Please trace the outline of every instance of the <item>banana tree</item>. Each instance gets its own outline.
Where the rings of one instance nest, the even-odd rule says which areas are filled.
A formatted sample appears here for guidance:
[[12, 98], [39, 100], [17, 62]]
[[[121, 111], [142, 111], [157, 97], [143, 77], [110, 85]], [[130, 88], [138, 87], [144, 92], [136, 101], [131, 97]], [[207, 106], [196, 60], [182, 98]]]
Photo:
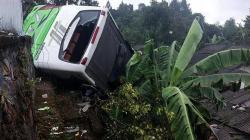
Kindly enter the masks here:
[[218, 73], [220, 70], [237, 65], [250, 63], [250, 49], [234, 49], [218, 52], [200, 61], [193, 65], [189, 64], [203, 35], [203, 31], [197, 19], [195, 19], [192, 24], [184, 42], [178, 52], [177, 49], [177, 42], [173, 42], [171, 46], [166, 46], [156, 47], [153, 40], [146, 42], [143, 52], [135, 52], [133, 56], [128, 63], [126, 76], [127, 80], [135, 86], [142, 95], [149, 95], [160, 94], [165, 102], [165, 105], [168, 113], [174, 114], [172, 119], [169, 119], [170, 128], [176, 140], [180, 140], [184, 139], [189, 140], [193, 140], [197, 139], [196, 130], [197, 132], [196, 126], [201, 125], [209, 127], [209, 126], [196, 103], [201, 96], [209, 99], [215, 103], [220, 107], [224, 104], [222, 97], [219, 91], [225, 85], [230, 85], [236, 82], [244, 82], [247, 86], [250, 85], [250, 74], [242, 73]]

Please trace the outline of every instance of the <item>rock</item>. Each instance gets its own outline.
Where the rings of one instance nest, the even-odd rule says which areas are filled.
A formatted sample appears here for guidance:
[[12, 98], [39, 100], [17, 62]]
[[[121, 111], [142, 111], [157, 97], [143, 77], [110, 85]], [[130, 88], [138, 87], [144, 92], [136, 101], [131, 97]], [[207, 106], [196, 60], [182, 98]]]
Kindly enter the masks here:
[[48, 94], [44, 94], [43, 93], [42, 98], [48, 98]]
[[241, 111], [245, 111], [247, 110], [243, 107], [238, 107], [240, 108], [236, 108]]
[[64, 130], [68, 133], [71, 133], [78, 132], [80, 128], [78, 126], [76, 127], [68, 127], [64, 128], [67, 130]]
[[83, 107], [79, 109], [79, 114], [84, 113], [87, 111], [88, 111], [89, 107], [91, 107], [90, 102], [83, 102], [85, 103], [80, 103], [76, 105]]
[[39, 108], [38, 111], [45, 111], [50, 109], [50, 107], [46, 106], [47, 107]]
[[1, 139], [16, 140], [37, 140], [36, 127], [34, 121], [34, 111], [33, 107], [34, 103], [34, 85], [31, 83], [34, 78], [34, 69], [32, 61], [31, 52], [31, 38], [26, 36], [18, 36], [2, 32], [0, 34], [0, 98], [0, 133]]

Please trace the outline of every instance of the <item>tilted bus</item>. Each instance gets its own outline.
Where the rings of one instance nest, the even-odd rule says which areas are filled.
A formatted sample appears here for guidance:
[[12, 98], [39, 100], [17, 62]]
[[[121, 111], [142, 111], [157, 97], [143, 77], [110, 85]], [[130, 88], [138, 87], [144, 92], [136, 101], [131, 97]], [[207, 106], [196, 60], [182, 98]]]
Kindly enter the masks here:
[[54, 74], [62, 78], [72, 78], [70, 77], [78, 78], [102, 89], [108, 88], [110, 83], [116, 81], [124, 70], [127, 62], [130, 58], [133, 52], [133, 51], [123, 38], [116, 24], [107, 8], [88, 6], [83, 6], [67, 5], [63, 6], [44, 5], [40, 6], [36, 6], [29, 14], [25, 20], [23, 29], [26, 34], [32, 36], [33, 40], [32, 53], [35, 67], [40, 70]]

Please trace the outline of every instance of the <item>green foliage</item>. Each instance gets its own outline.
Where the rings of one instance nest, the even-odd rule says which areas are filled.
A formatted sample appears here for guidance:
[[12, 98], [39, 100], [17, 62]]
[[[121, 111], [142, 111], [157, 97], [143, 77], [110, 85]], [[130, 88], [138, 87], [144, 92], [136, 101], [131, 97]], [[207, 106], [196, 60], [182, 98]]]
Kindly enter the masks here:
[[[165, 101], [168, 120], [170, 125], [170, 129], [175, 139], [180, 140], [184, 138], [190, 140], [197, 139], [198, 128], [200, 126], [209, 128], [205, 119], [203, 118], [207, 118], [203, 108], [196, 102], [200, 99], [205, 98], [212, 100], [218, 107], [222, 107], [224, 103], [219, 91], [225, 85], [229, 86], [233, 83], [244, 82], [249, 87], [250, 78], [249, 74], [231, 73], [213, 74], [213, 73], [228, 67], [249, 63], [249, 54], [250, 50], [246, 49], [238, 49], [219, 52], [206, 58], [191, 66], [188, 65], [202, 37], [203, 33], [200, 25], [197, 20], [194, 20], [192, 25], [184, 42], [179, 51], [175, 41], [171, 47], [163, 46], [157, 48], [153, 40], [146, 42], [143, 53], [136, 52], [128, 64], [127, 76], [127, 80], [131, 82], [135, 88], [137, 88], [141, 95], [148, 100], [152, 100], [149, 102], [154, 102], [158, 99]], [[162, 99], [159, 98], [159, 95], [162, 95]]]
[[186, 0], [172, 0], [171, 2], [167, 2], [164, 0], [160, 2], [152, 1], [148, 7], [144, 3], [139, 4], [139, 8], [135, 10], [133, 6], [134, 5], [123, 3], [123, 1], [117, 9], [112, 9], [111, 12], [113, 16], [125, 38], [127, 40], [133, 45], [139, 45], [150, 39], [154, 39], [154, 40], [158, 46], [161, 44], [171, 44], [175, 40], [183, 42], [185, 38], [189, 28], [189, 26], [192, 22], [195, 17], [200, 17], [200, 22], [204, 32], [203, 41], [202, 39], [201, 44], [210, 43], [215, 34], [217, 37], [216, 43], [225, 41], [230, 42], [235, 44], [250, 43], [250, 16], [247, 16], [246, 18], [244, 27], [240, 25], [236, 25], [235, 20], [232, 18], [228, 19], [223, 26], [216, 24], [209, 24], [205, 22], [205, 17], [200, 13], [193, 13], [188, 4]]
[[[195, 79], [191, 80], [190, 80], [184, 84], [183, 83], [183, 88], [187, 88], [191, 86], [198, 86], [205, 87], [220, 86], [222, 89], [222, 85], [229, 85], [231, 83], [244, 82], [248, 87], [250, 84], [250, 74], [238, 73], [223, 73], [221, 74], [215, 74], [203, 76], [198, 76], [193, 78]], [[219, 85], [220, 83], [221, 85], [221, 86]]]
[[[162, 95], [166, 103], [167, 108], [169, 112], [173, 112], [175, 114], [175, 118], [170, 121], [170, 124], [172, 132], [174, 133], [175, 139], [180, 140], [184, 138], [187, 140], [195, 140], [196, 138], [195, 134], [193, 132], [193, 123], [196, 122], [197, 124], [206, 122], [198, 110], [189, 99], [186, 94], [185, 94], [177, 87], [166, 87], [168, 88], [164, 88], [162, 92]], [[193, 118], [189, 117], [189, 112], [191, 112], [196, 115], [195, 120], [190, 120]]]
[[216, 36], [218, 35], [214, 34], [211, 40], [211, 43], [214, 44], [218, 44], [222, 42], [223, 40], [224, 39], [220, 36]]
[[[153, 40], [146, 42], [143, 55], [141, 53], [139, 58], [138, 55], [140, 53], [135, 53], [135, 55], [128, 64], [128, 71], [127, 76], [128, 80], [134, 84], [139, 90], [139, 92], [150, 100], [154, 101], [159, 98], [159, 94], [165, 97], [160, 100], [165, 100], [167, 104], [166, 108], [172, 115], [171, 119], [167, 119], [170, 121], [171, 129], [175, 136], [178, 136], [178, 138], [189, 135], [193, 138], [195, 137], [192, 129], [193, 129], [192, 125], [197, 124], [206, 123], [202, 117], [189, 99], [185, 94], [181, 93], [177, 94], [174, 91], [173, 96], [168, 96], [165, 92], [165, 90], [163, 95], [161, 90], [169, 86], [177, 84], [174, 82], [177, 81], [182, 72], [188, 64], [200, 40], [201, 40], [202, 32], [201, 28], [197, 20], [195, 20], [192, 25], [188, 35], [181, 48], [179, 54], [176, 50], [177, 46], [175, 41], [170, 47], [163, 46], [156, 49]], [[188, 110], [196, 112], [192, 115], [199, 118], [201, 119], [195, 119], [189, 120]], [[180, 70], [179, 76], [178, 76], [172, 72], [177, 69]], [[139, 69], [137, 66], [141, 67], [142, 70], [138, 72], [132, 69]], [[179, 110], [185, 111], [179, 117]], [[187, 56], [184, 61], [180, 61], [183, 59], [183, 55]], [[181, 123], [181, 129], [176, 129], [176, 126], [180, 126]], [[136, 79], [129, 75], [135, 75]], [[170, 100], [168, 99], [173, 97], [176, 99]], [[184, 133], [184, 129], [190, 130]], [[195, 47], [191, 50], [190, 47]], [[144, 61], [145, 58], [148, 61]], [[172, 74], [172, 77], [169, 76]], [[185, 98], [185, 101], [182, 99]]]
[[215, 34], [211, 40], [212, 45], [213, 44], [217, 44], [217, 36]]
[[104, 102], [102, 106], [103, 110], [108, 113], [109, 118], [110, 117], [109, 121], [106, 121], [107, 125], [107, 134], [105, 135], [105, 139], [125, 139], [123, 138], [130, 139], [169, 139], [169, 132], [166, 127], [167, 123], [165, 119], [164, 119], [167, 114], [170, 119], [175, 115], [172, 113], [166, 114], [166, 108], [162, 104], [162, 102], [155, 100], [154, 103], [148, 102], [153, 100], [148, 100], [137, 91], [132, 85], [128, 83], [124, 83], [115, 93], [110, 93], [111, 99]]
[[245, 42], [248, 43], [250, 43], [250, 16], [247, 16], [244, 22], [245, 22], [244, 27], [245, 28], [242, 28], [241, 32]]
[[173, 1], [169, 3], [165, 1], [158, 2], [156, 1], [152, 1], [150, 6], [145, 6], [144, 4], [140, 4], [138, 9], [134, 10], [132, 5], [123, 3], [121, 3], [117, 10], [113, 9], [112, 8], [111, 13], [114, 18], [125, 38], [127, 40], [134, 45], [139, 44], [144, 44], [144, 42], [150, 39], [154, 39], [157, 44], [171, 44], [175, 40], [183, 41], [185, 37], [186, 32], [188, 31], [188, 27], [192, 22], [195, 17], [196, 16], [192, 16], [191, 10], [189, 6], [185, 0], [183, 2]]
[[[222, 31], [223, 27], [219, 25], [210, 24], [206, 24], [208, 23], [203, 22], [204, 28], [204, 33], [202, 41], [204, 43], [212, 43], [211, 37], [213, 39], [215, 35], [217, 38], [219, 43], [221, 43], [225, 40], [224, 39]], [[220, 39], [221, 37], [221, 41]], [[220, 41], [222, 42], [219, 42]]]
[[206, 58], [202, 60], [201, 60], [192, 66], [185, 70], [184, 74], [183, 72], [183, 77], [189, 76], [195, 74], [201, 75], [202, 74], [214, 73], [217, 72], [222, 69], [231, 67], [237, 65], [245, 65], [250, 63], [250, 53], [249, 49], [230, 49], [232, 50], [227, 50], [215, 53], [216, 54], [211, 55]]
[[192, 57], [195, 52], [198, 45], [202, 37], [203, 32], [197, 20], [194, 20], [194, 21], [184, 42], [178, 55], [177, 59], [175, 63], [171, 77], [171, 81], [174, 82], [179, 78], [181, 74], [185, 69], [189, 63]]
[[[186, 93], [187, 95], [196, 99], [197, 100], [202, 99], [204, 97], [210, 100], [216, 104], [217, 105], [217, 109], [221, 108], [225, 105], [225, 101], [224, 103], [222, 96], [218, 90], [219, 89], [214, 88], [210, 86], [209, 87], [205, 87], [199, 86], [199, 88], [196, 88], [189, 91], [187, 89]], [[207, 117], [206, 115], [205, 117]]]
[[[207, 122], [209, 116], [204, 108], [200, 105], [198, 101], [205, 98], [213, 101], [219, 109], [225, 104], [219, 91], [225, 86], [230, 86], [234, 83], [244, 82], [248, 87], [250, 82], [250, 77], [248, 74], [234, 73], [229, 73], [214, 74], [226, 68], [238, 65], [249, 64], [250, 50], [246, 49], [238, 49], [228, 50], [216, 53], [198, 62], [191, 67], [189, 63], [200, 42], [204, 43], [209, 42], [218, 43], [225, 40], [237, 43], [250, 39], [250, 16], [246, 18], [245, 25], [237, 27], [233, 18], [228, 20], [223, 27], [219, 25], [211, 25], [206, 23], [204, 17], [198, 13], [192, 14], [191, 10], [185, 0], [181, 1], [174, 0], [169, 4], [164, 1], [159, 3], [156, 1], [151, 1], [151, 5], [147, 6], [140, 4], [138, 10], [133, 10], [133, 6], [122, 3], [118, 9], [111, 11], [126, 39], [136, 44], [141, 44], [150, 38], [153, 38], [145, 43], [143, 52], [136, 52], [127, 65], [126, 81], [132, 84], [126, 84], [121, 87], [119, 93], [111, 96], [112, 100], [105, 106], [106, 111], [111, 115], [116, 125], [112, 125], [109, 132], [115, 134], [111, 137], [119, 139], [124, 136], [131, 139], [138, 138], [144, 139], [161, 138], [156, 136], [163, 132], [159, 131], [152, 133], [148, 131], [147, 126], [152, 130], [159, 129], [164, 131], [165, 139], [171, 139], [170, 130], [176, 140], [189, 139], [187, 140], [202, 139], [206, 138], [197, 138], [198, 130], [201, 126], [209, 129]], [[174, 41], [171, 46], [162, 46], [159, 44], [170, 44], [173, 40], [184, 41], [181, 47]], [[197, 20], [192, 21], [196, 16], [200, 16], [200, 25]], [[188, 27], [194, 21], [189, 31]], [[187, 38], [184, 37], [188, 31]]]
[[237, 32], [237, 27], [234, 19], [232, 18], [231, 18], [225, 22], [223, 30], [224, 37], [229, 41], [233, 41], [235, 40], [235, 36]]

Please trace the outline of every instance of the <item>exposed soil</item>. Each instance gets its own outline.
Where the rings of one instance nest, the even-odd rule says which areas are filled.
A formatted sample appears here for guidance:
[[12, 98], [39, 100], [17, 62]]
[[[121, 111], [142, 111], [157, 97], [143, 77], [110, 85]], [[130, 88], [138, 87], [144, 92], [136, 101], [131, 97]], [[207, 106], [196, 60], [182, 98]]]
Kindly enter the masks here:
[[73, 85], [68, 86], [58, 82], [56, 78], [47, 78], [43, 76], [42, 80], [35, 78], [34, 68], [32, 63], [31, 50], [31, 38], [27, 37], [17, 36], [11, 33], [0, 32], [0, 133], [1, 139], [16, 140], [33, 140], [37, 139], [46, 140], [65, 140], [74, 139], [78, 140], [82, 139], [87, 140], [92, 140], [101, 139], [103, 132], [103, 126], [98, 116], [98, 107], [93, 102], [88, 108], [83, 106], [87, 104], [83, 95], [84, 89], [77, 85]]
[[62, 140], [75, 139], [94, 140], [101, 139], [104, 130], [101, 121], [98, 117], [98, 108], [94, 105], [88, 108], [86, 112], [82, 111], [83, 107], [84, 101], [82, 94], [83, 91], [78, 88], [74, 87], [74, 86], [70, 88], [53, 83], [46, 80], [42, 80], [36, 87], [35, 110], [37, 120], [36, 120], [38, 127], [38, 133], [39, 139], [51, 139], [55, 140], [58, 139]]

